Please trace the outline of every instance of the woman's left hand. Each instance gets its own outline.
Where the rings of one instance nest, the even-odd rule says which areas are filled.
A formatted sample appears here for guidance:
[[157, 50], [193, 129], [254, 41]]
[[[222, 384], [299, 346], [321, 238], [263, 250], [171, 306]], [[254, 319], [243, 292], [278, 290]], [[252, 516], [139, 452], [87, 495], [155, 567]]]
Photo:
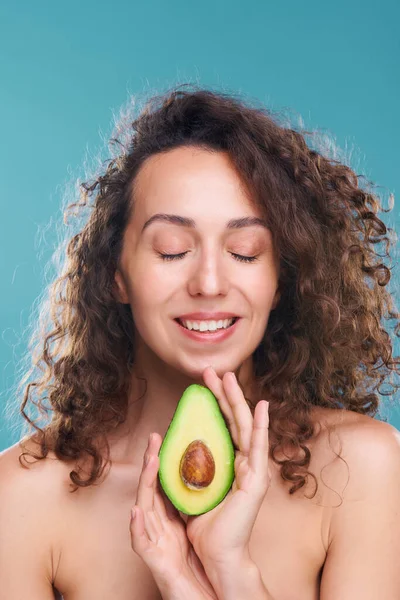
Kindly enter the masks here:
[[251, 560], [249, 552], [249, 540], [258, 513], [269, 486], [272, 474], [268, 466], [268, 455], [269, 447], [268, 438], [269, 416], [268, 412], [269, 402], [260, 399], [255, 408], [254, 418], [233, 373], [225, 373], [221, 380], [211, 367], [207, 367], [202, 374], [205, 384], [214, 394], [226, 419], [234, 445], [238, 448], [235, 459], [235, 479], [232, 487], [222, 502], [210, 511], [198, 516], [189, 516], [186, 525], [186, 533], [207, 572], [226, 567], [229, 571], [234, 565], [239, 565]]

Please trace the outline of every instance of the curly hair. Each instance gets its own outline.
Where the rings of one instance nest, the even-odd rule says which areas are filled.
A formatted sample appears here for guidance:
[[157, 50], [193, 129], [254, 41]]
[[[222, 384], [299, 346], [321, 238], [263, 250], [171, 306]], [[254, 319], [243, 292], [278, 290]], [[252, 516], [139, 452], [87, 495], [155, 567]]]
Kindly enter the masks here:
[[[101, 173], [80, 185], [80, 201], [69, 204], [63, 216], [89, 209], [89, 216], [83, 228], [67, 242], [64, 270], [49, 287], [49, 304], [31, 363], [41, 368], [42, 376], [26, 386], [20, 412], [28, 422], [41, 451], [27, 450], [20, 455], [43, 459], [51, 450], [60, 461], [76, 463], [85, 456], [91, 463], [86, 479], [80, 466], [69, 474], [74, 489], [95, 484], [111, 463], [106, 435], [126, 419], [129, 384], [134, 362], [134, 318], [130, 306], [117, 302], [114, 295], [114, 274], [119, 263], [123, 234], [135, 204], [135, 177], [147, 158], [180, 146], [191, 146], [228, 153], [270, 228], [280, 264], [279, 288], [281, 295], [277, 307], [271, 312], [264, 336], [253, 355], [254, 377], [265, 397], [274, 398], [270, 408], [271, 458], [279, 465], [282, 479], [291, 483], [290, 495], [304, 486], [308, 476], [316, 477], [308, 470], [311, 454], [306, 444], [315, 433], [310, 411], [316, 406], [376, 416], [380, 402], [378, 394], [392, 395], [379, 389], [393, 371], [398, 374], [399, 357], [393, 357], [391, 339], [383, 324], [383, 318], [395, 319], [395, 335], [399, 337], [399, 315], [386, 288], [391, 276], [390, 269], [381, 259], [389, 258], [391, 241], [387, 234], [392, 232], [376, 214], [383, 209], [380, 199], [349, 166], [312, 148], [305, 138], [315, 134], [283, 125], [270, 110], [243, 100], [240, 96], [184, 84], [149, 98], [138, 116], [110, 140], [117, 153], [102, 164]], [[42, 415], [51, 413], [51, 421], [41, 428], [25, 411], [30, 400]], [[102, 438], [107, 450], [105, 457], [93, 440]], [[384, 242], [385, 253], [379, 255], [374, 246]], [[277, 453], [285, 448], [285, 459], [278, 460]], [[36, 401], [30, 397], [33, 390], [39, 395]]]

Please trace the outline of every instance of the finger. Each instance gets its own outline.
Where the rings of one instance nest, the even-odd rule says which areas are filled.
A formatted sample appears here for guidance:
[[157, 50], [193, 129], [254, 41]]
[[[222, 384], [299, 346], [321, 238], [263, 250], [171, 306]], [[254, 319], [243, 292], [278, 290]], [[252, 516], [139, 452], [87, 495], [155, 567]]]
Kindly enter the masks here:
[[207, 367], [203, 372], [203, 379], [206, 385], [212, 392], [217, 399], [222, 412], [227, 422], [231, 436], [235, 445], [239, 447], [239, 441], [238, 432], [234, 416], [230, 405], [226, 397], [224, 387], [222, 381], [218, 376], [212, 367]]
[[149, 439], [148, 446], [145, 453], [141, 472], [138, 485], [136, 504], [141, 507], [144, 512], [153, 509], [154, 503], [154, 497], [157, 480], [157, 475], [159, 464], [159, 459], [157, 455], [159, 449], [161, 437], [159, 434], [152, 434]]
[[166, 506], [165, 501], [160, 491], [159, 486], [157, 486], [155, 491], [154, 498], [154, 508], [156, 512], [157, 512], [159, 516], [161, 521], [168, 521], [169, 519], [169, 515]]
[[238, 434], [239, 441], [238, 446], [241, 452], [248, 456], [250, 451], [251, 438], [253, 427], [253, 417], [234, 373], [229, 372], [224, 374], [222, 382], [224, 387], [226, 397], [230, 405], [232, 414], [233, 414]]
[[[152, 510], [145, 513], [143, 511], [137, 504], [133, 508], [135, 512], [135, 518], [131, 518], [130, 526], [132, 535], [136, 534], [138, 542], [141, 546], [142, 549], [150, 547], [149, 541], [156, 545], [163, 533], [163, 528], [158, 516]], [[147, 546], [143, 539], [143, 538], [147, 541]], [[136, 526], [136, 530], [135, 527], [135, 521], [137, 521]]]
[[134, 518], [131, 517], [130, 524], [131, 544], [132, 548], [135, 552], [141, 556], [147, 551], [150, 546], [150, 541], [145, 530], [144, 521], [144, 516], [142, 511], [135, 506], [134, 508], [135, 516]]
[[269, 403], [264, 400], [260, 400], [257, 404], [255, 408], [253, 427], [250, 450], [249, 461], [250, 468], [253, 472], [268, 475], [269, 431]]
[[156, 510], [150, 510], [152, 511], [147, 511], [144, 515], [145, 529], [148, 536], [151, 541], [155, 544], [157, 544], [164, 531], [164, 529], [160, 518]]
[[137, 506], [144, 519], [144, 527], [148, 537], [153, 543], [157, 544], [161, 535], [163, 534], [164, 528], [162, 522], [162, 514], [159, 513], [160, 506], [156, 507], [157, 483], [157, 475], [159, 467], [159, 459], [158, 454], [162, 441], [161, 436], [157, 433], [152, 433], [149, 437], [149, 443], [144, 457], [144, 461], [149, 460], [143, 468], [138, 487], [137, 502]]

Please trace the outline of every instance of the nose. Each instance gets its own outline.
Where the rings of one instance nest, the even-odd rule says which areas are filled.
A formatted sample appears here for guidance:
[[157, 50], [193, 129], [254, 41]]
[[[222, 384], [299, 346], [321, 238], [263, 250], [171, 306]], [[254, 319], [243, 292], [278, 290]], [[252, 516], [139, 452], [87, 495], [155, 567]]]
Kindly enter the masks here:
[[188, 277], [188, 290], [191, 295], [215, 296], [227, 294], [229, 289], [229, 279], [226, 265], [223, 264], [223, 257], [216, 251], [211, 251], [199, 253], [198, 259], [193, 262]]

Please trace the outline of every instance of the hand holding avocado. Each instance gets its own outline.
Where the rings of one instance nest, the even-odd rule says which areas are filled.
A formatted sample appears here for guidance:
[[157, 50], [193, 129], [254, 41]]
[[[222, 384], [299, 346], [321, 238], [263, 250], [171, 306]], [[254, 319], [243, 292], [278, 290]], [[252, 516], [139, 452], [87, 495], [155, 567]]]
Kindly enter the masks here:
[[[178, 404], [164, 439], [157, 433], [152, 434], [146, 454], [151, 459], [141, 473], [135, 510], [136, 517], [131, 523], [132, 548], [141, 556], [152, 572], [161, 591], [166, 590], [166, 597], [183, 598], [217, 598], [216, 589], [223, 591], [223, 582], [242, 567], [253, 566], [249, 552], [249, 542], [252, 529], [272, 477], [268, 465], [268, 403], [264, 400], [257, 403], [253, 416], [233, 373], [226, 373], [221, 380], [210, 366], [202, 372], [206, 386], [192, 385], [187, 388]], [[160, 482], [167, 497], [157, 487], [157, 473], [158, 469]], [[188, 515], [186, 527], [177, 510]]]
[[271, 472], [268, 466], [268, 454], [269, 450], [268, 435], [269, 420], [268, 411], [268, 401], [260, 400], [255, 407], [254, 418], [233, 373], [226, 373], [221, 380], [213, 369], [208, 367], [203, 374], [204, 381], [217, 399], [228, 424], [232, 438], [237, 450], [234, 464], [235, 478], [232, 488], [223, 500], [212, 510], [199, 516], [189, 516], [186, 526], [187, 535], [203, 565], [212, 584], [213, 580], [210, 574], [217, 569], [231, 569], [250, 562], [249, 543], [251, 532], [271, 479]]
[[202, 600], [218, 600], [200, 562], [187, 538], [185, 524], [178, 512], [168, 500], [164, 501], [161, 491], [158, 487], [157, 474], [159, 467], [159, 459], [158, 454], [162, 440], [161, 436], [157, 433], [153, 433], [150, 437], [144, 459], [138, 487], [137, 496], [130, 524], [131, 544], [133, 549], [144, 561], [150, 570], [164, 598]]

